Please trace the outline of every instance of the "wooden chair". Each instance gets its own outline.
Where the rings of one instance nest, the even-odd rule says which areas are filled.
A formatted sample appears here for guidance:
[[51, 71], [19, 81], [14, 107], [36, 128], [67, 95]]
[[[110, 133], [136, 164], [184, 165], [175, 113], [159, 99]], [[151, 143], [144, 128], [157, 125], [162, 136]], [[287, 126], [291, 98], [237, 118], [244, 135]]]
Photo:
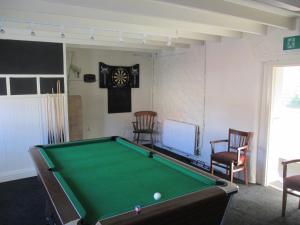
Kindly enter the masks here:
[[[211, 146], [211, 173], [214, 174], [214, 166], [218, 166], [224, 168], [230, 176], [230, 181], [233, 182], [233, 175], [237, 172], [244, 171], [244, 176], [245, 184], [248, 185], [248, 177], [247, 160], [248, 162], [247, 154], [250, 137], [251, 133], [249, 132], [245, 132], [232, 129], [229, 129], [228, 139], [224, 140], [218, 140], [210, 142]], [[215, 145], [222, 143], [227, 143], [227, 151], [215, 152]]]
[[[282, 210], [282, 217], [284, 217], [285, 216], [287, 199], [287, 194], [290, 194], [300, 198], [300, 179], [300, 175], [298, 175], [287, 177], [287, 168], [288, 164], [299, 162], [300, 162], [300, 159], [296, 159], [294, 160], [286, 161], [282, 162], [283, 166], [283, 191]], [[300, 199], [299, 200], [299, 204], [298, 208], [300, 209]]]
[[134, 142], [135, 140], [138, 144], [140, 140], [140, 134], [149, 134], [152, 148], [153, 148], [153, 133], [155, 121], [154, 122], [156, 115], [157, 117], [157, 113], [152, 111], [140, 111], [134, 113], [136, 120], [137, 121], [131, 123], [133, 124]]

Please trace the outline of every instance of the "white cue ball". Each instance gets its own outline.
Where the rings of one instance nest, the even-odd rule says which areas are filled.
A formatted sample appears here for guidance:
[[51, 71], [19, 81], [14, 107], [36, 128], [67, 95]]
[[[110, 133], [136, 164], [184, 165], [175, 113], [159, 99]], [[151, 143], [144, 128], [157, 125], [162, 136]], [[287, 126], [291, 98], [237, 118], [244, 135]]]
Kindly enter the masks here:
[[155, 200], [159, 200], [161, 198], [161, 194], [159, 192], [155, 192], [157, 193], [154, 193], [154, 198]]

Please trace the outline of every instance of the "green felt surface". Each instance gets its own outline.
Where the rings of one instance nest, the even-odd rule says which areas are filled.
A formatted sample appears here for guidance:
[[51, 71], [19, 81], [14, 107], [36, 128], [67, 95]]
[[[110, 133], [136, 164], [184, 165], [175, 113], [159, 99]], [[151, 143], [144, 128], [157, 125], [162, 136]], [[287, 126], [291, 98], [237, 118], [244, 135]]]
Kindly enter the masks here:
[[[117, 141], [107, 140], [87, 142], [81, 142], [76, 145], [72, 144], [53, 147], [48, 148], [44, 147], [42, 151], [48, 156], [45, 159], [49, 165], [54, 165], [56, 173], [60, 173], [60, 179], [64, 178], [64, 182], [60, 182], [63, 187], [68, 190], [67, 193], [77, 210], [86, 212], [85, 219], [89, 224], [95, 224], [97, 220], [104, 219], [111, 216], [133, 210], [136, 205], [140, 205], [143, 207], [178, 197], [193, 192], [213, 186], [216, 182], [209, 178], [197, 174], [160, 156], [155, 156], [152, 158], [147, 157], [148, 153], [143, 148], [137, 147], [121, 139], [117, 139]], [[160, 192], [162, 197], [159, 201], [155, 201], [153, 197], [155, 192]]]

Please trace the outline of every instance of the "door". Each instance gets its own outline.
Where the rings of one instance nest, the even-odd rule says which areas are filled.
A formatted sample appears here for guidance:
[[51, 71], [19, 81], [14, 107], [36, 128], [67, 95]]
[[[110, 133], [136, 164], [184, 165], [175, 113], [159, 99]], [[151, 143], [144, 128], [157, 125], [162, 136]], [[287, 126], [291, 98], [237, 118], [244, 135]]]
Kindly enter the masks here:
[[[281, 162], [284, 160], [294, 159], [300, 157], [300, 66], [281, 66], [277, 67], [273, 67], [273, 75], [272, 80], [273, 82], [271, 107], [269, 123], [269, 132], [267, 161], [266, 180], [266, 184], [274, 187], [280, 189], [282, 188], [282, 166]], [[297, 164], [289, 169], [289, 174], [293, 174], [300, 171], [300, 164]]]

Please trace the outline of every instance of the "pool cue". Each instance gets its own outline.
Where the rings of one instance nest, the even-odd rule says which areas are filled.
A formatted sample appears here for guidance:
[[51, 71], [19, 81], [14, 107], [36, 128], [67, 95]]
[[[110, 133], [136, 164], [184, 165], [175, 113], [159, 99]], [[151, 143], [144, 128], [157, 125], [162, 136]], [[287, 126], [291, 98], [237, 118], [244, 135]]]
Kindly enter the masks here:
[[51, 144], [53, 144], [53, 131], [52, 116], [53, 112], [52, 111], [52, 103], [51, 94], [52, 93], [48, 94], [48, 98], [49, 100], [48, 105], [49, 103], [49, 125], [50, 123], [49, 129], [51, 133]]
[[60, 97], [59, 101], [60, 105], [60, 115], [61, 131], [61, 139], [63, 143], [65, 141], [65, 137], [64, 133], [65, 133], [64, 131], [65, 127], [64, 118], [65, 114], [64, 113], [64, 96], [61, 91], [61, 84], [59, 81], [59, 89]]
[[56, 94], [54, 96], [55, 107], [56, 125], [55, 123], [56, 127], [56, 135], [57, 143], [59, 143], [60, 142], [59, 137], [60, 128], [59, 125], [60, 127], [59, 120], [59, 113], [58, 98], [58, 82], [56, 82]]
[[52, 131], [53, 143], [57, 143], [57, 139], [56, 134], [57, 134], [56, 127], [56, 116], [55, 101], [54, 94], [54, 90], [52, 87], [51, 103], [51, 121]]
[[62, 118], [61, 116], [62, 130], [62, 138], [64, 142], [65, 140], [65, 110], [64, 99], [64, 95], [61, 95], [60, 104], [61, 102], [61, 112]]
[[47, 95], [44, 99], [43, 103], [44, 107], [43, 106], [44, 110], [46, 107], [45, 115], [46, 113], [46, 119], [45, 117], [47, 124], [47, 143], [50, 144], [50, 137], [49, 122], [49, 114], [48, 110], [49, 112], [48, 105], [48, 100]]
[[49, 137], [49, 143], [52, 144], [53, 144], [53, 137], [52, 122], [52, 114], [51, 99], [50, 94], [47, 94], [47, 101], [48, 117], [48, 121], [49, 127], [48, 125]]
[[51, 128], [52, 130], [51, 125], [51, 104], [50, 106], [51, 102], [50, 96], [51, 95], [47, 94], [47, 100], [48, 116], [48, 121], [49, 127], [48, 125], [49, 134], [50, 138], [49, 136], [49, 143], [52, 144], [52, 132]]
[[61, 142], [62, 142], [62, 137], [61, 133], [62, 131], [61, 116], [61, 112], [60, 97], [60, 82], [61, 81], [57, 80], [57, 93], [56, 97], [57, 105], [57, 112], [58, 118], [57, 116], [58, 132], [58, 141]]
[[64, 112], [63, 107], [64, 109], [63, 101], [63, 97], [64, 97], [61, 91], [61, 84], [59, 81], [59, 86], [60, 100], [59, 98], [60, 106], [60, 115], [61, 131], [61, 139], [63, 143], [65, 141], [64, 134], [64, 115], [63, 110]]

